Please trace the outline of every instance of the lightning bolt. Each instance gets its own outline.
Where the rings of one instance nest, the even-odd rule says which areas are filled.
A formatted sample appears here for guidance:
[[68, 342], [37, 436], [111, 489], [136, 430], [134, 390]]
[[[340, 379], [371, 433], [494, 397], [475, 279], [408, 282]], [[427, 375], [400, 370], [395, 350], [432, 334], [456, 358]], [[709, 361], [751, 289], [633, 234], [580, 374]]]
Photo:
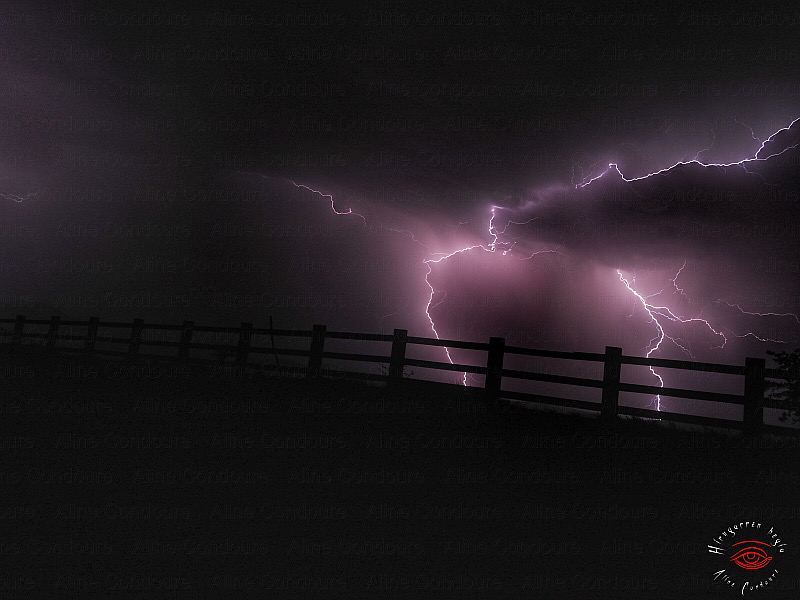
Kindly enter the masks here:
[[[744, 310], [739, 304], [728, 302], [724, 300], [716, 300], [716, 304], [723, 304], [731, 308], [734, 308], [744, 315], [762, 317], [767, 317], [792, 318], [800, 326], [800, 318], [795, 313], [779, 313], [769, 312], [763, 313]], [[762, 337], [753, 332], [747, 332], [743, 334], [732, 333], [735, 337], [742, 338], [752, 337], [761, 342], [769, 342], [781, 344], [786, 344], [789, 340], [780, 340]]]
[[[18, 203], [24, 202], [36, 196], [37, 196], [38, 192], [30, 192], [24, 195], [19, 195], [11, 193], [4, 192], [0, 194], [0, 198]], [[8, 180], [8, 177], [0, 177], [0, 180]]]
[[[500, 236], [506, 235], [507, 229], [512, 225], [524, 226], [536, 218], [523, 222], [517, 222], [509, 220], [501, 230], [496, 229], [494, 223], [496, 211], [500, 207], [492, 206], [492, 214], [488, 226], [488, 232], [492, 239], [488, 245], [476, 244], [458, 249], [449, 253], [439, 252], [433, 252], [429, 246], [421, 242], [412, 231], [403, 229], [387, 228], [388, 231], [394, 232], [409, 238], [427, 252], [429, 256], [421, 262], [426, 265], [425, 282], [429, 289], [430, 293], [424, 310], [432, 332], [437, 340], [441, 339], [434, 320], [431, 314], [431, 310], [443, 302], [446, 296], [441, 298], [434, 304], [435, 289], [428, 278], [433, 270], [432, 265], [440, 263], [456, 255], [471, 251], [479, 248], [486, 252], [493, 252], [500, 250], [504, 256], [510, 253], [517, 241], [510, 242], [500, 241]], [[288, 179], [295, 187], [306, 190], [329, 200], [332, 212], [340, 216], [358, 216], [367, 226], [367, 218], [360, 214], [355, 212], [350, 208], [346, 211], [337, 210], [332, 195]], [[540, 254], [549, 253], [561, 253], [557, 250], [550, 249], [537, 251], [528, 256], [519, 258], [522, 260], [529, 260]], [[450, 364], [454, 364], [449, 348], [443, 347], [446, 358]], [[466, 387], [468, 374], [463, 372], [462, 383]], [[398, 313], [405, 309], [383, 316], [381, 320]], [[459, 222], [459, 226], [467, 224]]]
[[763, 146], [763, 142], [755, 134], [753, 129], [749, 126], [741, 122], [736, 118], [732, 119], [739, 125], [749, 130], [749, 131], [751, 135], [752, 139], [758, 142]]
[[[663, 327], [668, 322], [685, 324], [694, 323], [701, 324], [713, 334], [721, 339], [721, 344], [713, 349], [722, 349], [728, 340], [724, 333], [714, 328], [708, 320], [701, 317], [684, 318], [677, 315], [666, 306], [658, 306], [649, 302], [649, 298], [661, 294], [664, 290], [646, 298], [632, 287], [636, 277], [627, 280], [617, 269], [619, 279], [641, 304], [647, 314], [656, 327], [656, 335], [649, 341], [646, 351], [647, 358], [660, 349], [664, 340], [668, 340], [690, 357], [694, 357], [688, 345], [678, 338], [668, 335]], [[708, 163], [698, 160], [701, 154], [711, 149], [716, 141], [716, 135], [708, 147], [698, 151], [693, 159], [680, 161], [669, 167], [663, 168], [643, 176], [627, 178], [621, 171], [616, 163], [609, 163], [608, 168], [599, 174], [575, 185], [575, 189], [585, 187], [605, 176], [610, 172], [615, 172], [624, 181], [630, 183], [650, 178], [670, 171], [684, 165], [694, 164], [707, 168], [721, 168], [740, 167], [748, 173], [760, 175], [749, 170], [747, 166], [751, 164], [763, 163], [792, 149], [797, 148], [798, 144], [791, 145], [777, 152], [764, 156], [759, 156], [771, 141], [782, 132], [787, 131], [800, 120], [799, 118], [769, 136], [766, 140], [761, 141], [749, 127], [752, 138], [760, 143], [760, 147], [753, 156], [739, 161], [728, 163]], [[522, 223], [509, 221], [503, 229], [499, 230], [493, 225], [498, 207], [492, 206], [492, 215], [489, 221], [489, 234], [493, 238], [488, 247], [477, 245], [461, 249], [432, 262], [440, 262], [456, 254], [478, 248], [493, 252], [500, 243], [499, 238], [511, 224], [524, 225], [532, 220]], [[792, 313], [756, 313], [745, 311], [737, 305], [735, 307], [744, 314], [759, 316], [793, 317], [800, 326], [800, 318]], [[677, 285], [677, 280], [686, 265], [686, 260], [671, 280], [674, 289], [686, 300], [690, 300], [684, 289]], [[762, 337], [753, 332], [743, 334], [729, 333], [738, 338], [752, 337], [762, 342], [787, 343], [783, 340], [778, 340]], [[428, 280], [429, 270], [425, 277], [432, 294], [426, 312], [435, 332], [434, 323], [429, 310], [434, 291]], [[657, 379], [660, 387], [664, 387], [664, 380], [651, 366], [650, 370]], [[661, 410], [661, 398], [658, 394], [654, 399], [656, 410]], [[511, 250], [514, 244], [505, 243], [504, 254]], [[531, 254], [528, 260], [542, 251]], [[466, 373], [463, 381], [466, 386]]]
[[[502, 229], [498, 230], [494, 223], [497, 216], [498, 209], [502, 210], [502, 207], [492, 206], [491, 211], [491, 216], [488, 223], [488, 232], [491, 239], [488, 245], [476, 244], [458, 249], [449, 253], [440, 255], [436, 258], [430, 258], [423, 261], [427, 267], [427, 271], [425, 275], [425, 280], [430, 292], [425, 312], [432, 331], [437, 339], [441, 339], [438, 332], [433, 318], [430, 311], [443, 301], [432, 304], [436, 291], [429, 279], [434, 264], [438, 264], [456, 255], [479, 249], [485, 252], [494, 253], [499, 249], [504, 257], [516, 246], [516, 241], [508, 242], [500, 241], [500, 236], [506, 235], [507, 228], [512, 225], [525, 225], [536, 219], [534, 218], [524, 222], [508, 221]], [[519, 257], [518, 260], [529, 260], [541, 254], [554, 253], [562, 254], [558, 249], [537, 250], [528, 256]], [[445, 347], [445, 353], [449, 363], [454, 364], [449, 349]], [[465, 371], [462, 378], [462, 385], [467, 386], [468, 375]]]
[[[651, 354], [659, 349], [665, 337], [665, 333], [663, 327], [653, 313], [645, 297], [631, 287], [631, 282], [626, 279], [622, 274], [620, 270], [616, 270], [619, 278], [625, 286], [640, 302], [644, 309], [650, 317], [650, 321], [656, 325], [657, 331], [657, 335], [649, 341], [646, 356], [649, 358]], [[659, 387], [664, 387], [664, 382], [662, 377], [652, 367], [649, 367], [651, 373], [659, 380]], [[657, 395], [654, 399], [656, 410], [660, 410], [660, 395]]]
[[[759, 156], [771, 141], [782, 132], [787, 131], [800, 120], [798, 117], [787, 126], [776, 131], [765, 140], [760, 140], [751, 128], [734, 119], [738, 123], [749, 130], [752, 138], [760, 143], [760, 147], [753, 156], [732, 163], [707, 163], [699, 160], [699, 156], [713, 147], [715, 140], [707, 147], [697, 152], [692, 160], [682, 160], [670, 166], [639, 177], [626, 177], [621, 171], [616, 163], [609, 163], [608, 168], [597, 175], [574, 185], [576, 189], [583, 188], [604, 177], [611, 172], [615, 172], [621, 180], [630, 183], [666, 173], [681, 166], [693, 164], [706, 168], [721, 168], [740, 167], [749, 174], [761, 175], [747, 169], [752, 164], [763, 163], [788, 151], [797, 148], [798, 144], [790, 145], [777, 152], [764, 156]], [[701, 322], [713, 333], [723, 338], [722, 344], [715, 348], [723, 348], [727, 342], [727, 338], [721, 331], [717, 331], [708, 321], [699, 317], [684, 319], [677, 316], [667, 307], [651, 305], [647, 298], [632, 287], [635, 277], [628, 281], [618, 269], [617, 274], [625, 286], [641, 304], [657, 331], [656, 336], [650, 340], [646, 350], [647, 357], [659, 350], [664, 340], [669, 340], [691, 357], [690, 349], [678, 340], [666, 334], [660, 318], [679, 323]], [[756, 313], [743, 310], [741, 306], [725, 303], [737, 309], [743, 314], [754, 316], [792, 317], [800, 324], [800, 319], [794, 313]], [[752, 337], [760, 342], [786, 343], [786, 341], [762, 337], [753, 332], [742, 334], [730, 333], [734, 336], [740, 338]], [[675, 291], [688, 300], [685, 290], [677, 286], [677, 279], [686, 265], [686, 261], [671, 280]], [[650, 366], [650, 370], [659, 382], [659, 388], [664, 386], [663, 378]], [[660, 396], [656, 396], [654, 400], [656, 409], [660, 411]]]
[[448, 227], [455, 228], [459, 228], [467, 225], [473, 220], [471, 219], [470, 219], [466, 221], [460, 221], [456, 224], [452, 224], [448, 225]]
[[722, 300], [718, 300], [715, 302], [719, 303], [724, 304], [730, 307], [735, 308], [741, 312], [742, 314], [754, 316], [769, 317], [792, 317], [800, 326], [800, 319], [796, 314], [792, 313], [775, 313], [773, 312], [763, 313], [746, 311], [741, 308], [739, 304], [732, 303]]
[[599, 174], [575, 185], [575, 188], [582, 188], [587, 186], [611, 172], [616, 172], [622, 180], [629, 183], [646, 179], [658, 175], [669, 172], [678, 167], [692, 164], [707, 168], [719, 168], [726, 169], [732, 167], [741, 167], [745, 172], [758, 175], [747, 168], [750, 164], [763, 163], [788, 151], [797, 148], [798, 144], [791, 145], [777, 152], [762, 157], [758, 156], [774, 138], [781, 133], [790, 129], [800, 118], [793, 121], [786, 127], [780, 129], [763, 141], [754, 156], [739, 161], [728, 163], [706, 163], [699, 160], [696, 156], [710, 148], [699, 151], [694, 159], [687, 161], [680, 161], [670, 166], [639, 177], [627, 178], [620, 170], [617, 163], [611, 162], [606, 169]]
[[[429, 282], [429, 277], [432, 272], [432, 264], [437, 264], [455, 255], [472, 250], [478, 247], [482, 247], [481, 244], [460, 249], [435, 259], [426, 259], [423, 261], [427, 268], [425, 276], [425, 282], [430, 290], [430, 294], [425, 309], [425, 313], [430, 324], [430, 327], [437, 340], [441, 339], [436, 327], [430, 311], [441, 303], [444, 299], [440, 300], [436, 305], [432, 306], [433, 299], [436, 292], [434, 286]], [[449, 349], [445, 345], [444, 351], [450, 364], [454, 364]], [[463, 373], [463, 377], [462, 382], [465, 387], [467, 384], [467, 373]]]
[[[424, 310], [430, 324], [430, 328], [437, 340], [441, 339], [431, 314], [430, 310], [444, 301], [444, 297], [432, 306], [434, 296], [436, 292], [428, 278], [432, 271], [432, 265], [458, 254], [480, 247], [487, 251], [494, 252], [498, 237], [493, 234], [494, 209], [489, 225], [489, 231], [494, 239], [488, 248], [480, 244], [463, 248], [450, 253], [435, 253], [431, 251], [430, 247], [418, 240], [413, 232], [408, 230], [389, 228], [389, 230], [409, 238], [428, 252], [431, 257], [423, 260], [427, 268], [425, 276], [425, 281], [431, 293]], [[368, 221], [363, 215], [356, 213], [350, 208], [346, 211], [337, 210], [332, 195], [310, 187], [304, 184], [299, 184], [294, 181], [289, 180], [295, 187], [306, 190], [329, 200], [331, 209], [336, 215], [343, 216], [350, 215], [360, 217], [366, 226]], [[450, 364], [454, 364], [448, 347], [443, 347], [446, 357]], [[463, 373], [462, 385], [467, 385], [467, 373]], [[398, 311], [382, 318], [397, 314]]]
[[[656, 335], [649, 342], [646, 351], [646, 357], [650, 357], [655, 352], [660, 349], [665, 339], [671, 342], [691, 358], [695, 357], [686, 343], [679, 339], [667, 334], [664, 328], [665, 324], [658, 318], [674, 323], [688, 324], [693, 323], [700, 323], [716, 336], [722, 338], [722, 343], [714, 349], [722, 349], [727, 342], [727, 338], [722, 332], [715, 329], [707, 320], [700, 317], [686, 318], [675, 315], [673, 311], [667, 307], [653, 304], [648, 299], [658, 296], [664, 292], [663, 290], [646, 297], [632, 287], [636, 277], [627, 280], [619, 269], [617, 274], [620, 280], [630, 292], [634, 295], [650, 318], [648, 322], [654, 323], [657, 331]], [[678, 291], [684, 295], [682, 288], [678, 288], [676, 281], [681, 272], [686, 265], [685, 261], [683, 266], [679, 269], [675, 276], [670, 280]], [[659, 387], [664, 387], [664, 381], [660, 374], [651, 366], [650, 371], [659, 380]], [[653, 400], [656, 410], [661, 410], [661, 398], [659, 394]]]
[[0, 195], [1, 198], [8, 200], [13, 201], [17, 203], [21, 203], [27, 200], [36, 195], [35, 193], [28, 194], [24, 196], [21, 196], [13, 194], [4, 193]]
[[683, 288], [678, 287], [677, 283], [677, 279], [680, 275], [683, 270], [686, 266], [687, 262], [685, 260], [683, 264], [679, 269], [676, 274], [671, 280], [673, 286], [678, 293], [683, 297], [689, 300], [689, 298], [686, 294]]
[[713, 134], [713, 135], [711, 144], [705, 148], [702, 149], [696, 152], [695, 156], [693, 160], [699, 162], [699, 155], [708, 151], [711, 150], [716, 143], [716, 133]]
[[[657, 333], [650, 341], [646, 349], [646, 356], [649, 357], [661, 348], [665, 340], [671, 342], [691, 358], [695, 358], [688, 345], [681, 339], [668, 335], [664, 329], [668, 322], [685, 324], [690, 323], [699, 323], [706, 327], [711, 333], [721, 338], [721, 344], [711, 349], [722, 349], [728, 340], [724, 332], [713, 327], [709, 321], [700, 316], [692, 318], [684, 318], [676, 315], [667, 306], [658, 306], [651, 303], [649, 299], [663, 294], [667, 288], [646, 297], [634, 289], [635, 276], [628, 280], [617, 270], [618, 276], [628, 290], [634, 295], [650, 318], [649, 323], [654, 323]], [[795, 313], [755, 312], [743, 310], [740, 305], [722, 300], [714, 300], [718, 304], [723, 304], [738, 311], [743, 315], [763, 317], [774, 317], [791, 318], [800, 326], [800, 319]], [[727, 329], [728, 334], [738, 338], [752, 337], [760, 342], [784, 344], [789, 341], [763, 337], [751, 331], [741, 334]], [[675, 292], [690, 302], [692, 301], [685, 292], [684, 288], [678, 286], [677, 280], [687, 263], [685, 261], [670, 281]], [[658, 379], [659, 387], [664, 387], [663, 377], [650, 366], [651, 373]], [[660, 396], [656, 396], [653, 401], [657, 410], [661, 410]]]
[[353, 212], [352, 208], [348, 208], [347, 212], [341, 212], [336, 209], [334, 200], [331, 194], [327, 194], [303, 184], [299, 184], [291, 180], [289, 180], [295, 187], [307, 190], [322, 197], [329, 198], [332, 211], [336, 214], [342, 216], [351, 215], [359, 217], [363, 221], [365, 226], [367, 226], [367, 220], [363, 215]]
[[[426, 268], [424, 279], [429, 291], [424, 311], [431, 330], [436, 339], [441, 339], [431, 311], [444, 301], [446, 294], [434, 303], [437, 292], [429, 278], [435, 265], [441, 264], [454, 256], [478, 250], [493, 253], [499, 250], [504, 257], [514, 249], [518, 238], [506, 232], [512, 226], [525, 226], [536, 218], [521, 222], [508, 220], [501, 229], [494, 224], [500, 210], [507, 210], [499, 206], [492, 206], [488, 226], [489, 242], [470, 245], [448, 252], [433, 252], [429, 246], [421, 242], [412, 231], [401, 229], [388, 229], [410, 239], [424, 249], [429, 256], [422, 261]], [[669, 334], [665, 328], [671, 323], [689, 324], [698, 323], [720, 339], [721, 343], [713, 349], [722, 349], [728, 340], [725, 334], [711, 325], [709, 321], [701, 316], [687, 318], [677, 315], [667, 306], [654, 304], [651, 299], [664, 293], [666, 288], [647, 297], [634, 288], [635, 276], [626, 279], [621, 270], [616, 270], [617, 275], [620, 281], [641, 306], [656, 329], [655, 334], [646, 347], [646, 356], [649, 357], [661, 349], [665, 341], [673, 344], [688, 356], [694, 358], [688, 343], [681, 339]], [[779, 134], [788, 130], [800, 120], [800, 117], [762, 141], [757, 137], [751, 128], [736, 120], [736, 122], [749, 130], [752, 138], [760, 143], [760, 147], [752, 157], [729, 163], [702, 162], [699, 158], [701, 154], [711, 149], [716, 141], [716, 135], [709, 146], [696, 152], [694, 159], [680, 161], [670, 166], [639, 177], [626, 177], [615, 162], [608, 163], [608, 168], [596, 175], [573, 185], [577, 189], [586, 187], [611, 173], [616, 173], [622, 181], [629, 183], [643, 180], [669, 172], [679, 167], [692, 164], [707, 168], [726, 168], [738, 167], [751, 174], [760, 175], [751, 171], [748, 167], [762, 163], [798, 147], [797, 143], [765, 156], [760, 156], [770, 142]], [[337, 210], [333, 196], [290, 180], [295, 187], [304, 189], [329, 200], [331, 209], [338, 216], [358, 216], [367, 226], [367, 218], [349, 208], [346, 212]], [[736, 304], [720, 300], [718, 302], [736, 309], [745, 315], [767, 317], [792, 317], [800, 326], [800, 318], [792, 313], [761, 313], [746, 311]], [[687, 265], [685, 261], [670, 280], [673, 289], [681, 298], [691, 302], [684, 288], [678, 286], [677, 280]], [[787, 343], [762, 337], [753, 332], [739, 334], [729, 331], [731, 335], [740, 338], [751, 337], [763, 342]], [[557, 249], [538, 250], [527, 256], [516, 257], [520, 260], [529, 260], [542, 253], [562, 253]], [[664, 379], [654, 368], [650, 367], [651, 374], [658, 380], [658, 387], [664, 387]], [[656, 410], [661, 410], [661, 395], [656, 395], [653, 400]], [[449, 348], [442, 347], [449, 363], [454, 364]], [[450, 227], [462, 227], [470, 221], [464, 221]], [[462, 382], [466, 387], [468, 374], [464, 372]]]
[[24, 202], [36, 196], [38, 192], [31, 192], [24, 195], [20, 195], [9, 193], [0, 193], [0, 198], [18, 203]]

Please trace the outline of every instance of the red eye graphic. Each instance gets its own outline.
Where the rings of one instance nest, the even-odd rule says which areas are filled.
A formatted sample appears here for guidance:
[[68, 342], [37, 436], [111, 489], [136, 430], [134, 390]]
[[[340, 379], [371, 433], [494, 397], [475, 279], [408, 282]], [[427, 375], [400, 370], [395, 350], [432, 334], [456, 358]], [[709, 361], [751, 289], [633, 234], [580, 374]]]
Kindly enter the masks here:
[[746, 569], [759, 569], [765, 566], [771, 561], [771, 557], [766, 553], [765, 548], [771, 548], [769, 544], [758, 541], [743, 541], [732, 545], [735, 546], [745, 544], [745, 546], [737, 551], [730, 560], [734, 562], [740, 567]]

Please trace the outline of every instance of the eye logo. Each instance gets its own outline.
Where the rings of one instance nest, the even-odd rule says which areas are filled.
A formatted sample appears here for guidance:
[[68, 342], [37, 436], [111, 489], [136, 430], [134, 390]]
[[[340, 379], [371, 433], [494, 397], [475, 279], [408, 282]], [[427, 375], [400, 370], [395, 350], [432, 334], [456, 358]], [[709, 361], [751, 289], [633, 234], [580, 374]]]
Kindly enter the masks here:
[[715, 586], [730, 588], [734, 593], [744, 596], [750, 593], [780, 587], [781, 583], [776, 583], [786, 566], [786, 554], [787, 544], [782, 536], [774, 527], [754, 521], [743, 521], [727, 527], [708, 544], [708, 568]]
[[[747, 540], [731, 544], [735, 553], [730, 559], [738, 566], [744, 569], [760, 569], [767, 565], [772, 559], [767, 550], [773, 547], [765, 542]], [[736, 546], [745, 545], [737, 550]]]

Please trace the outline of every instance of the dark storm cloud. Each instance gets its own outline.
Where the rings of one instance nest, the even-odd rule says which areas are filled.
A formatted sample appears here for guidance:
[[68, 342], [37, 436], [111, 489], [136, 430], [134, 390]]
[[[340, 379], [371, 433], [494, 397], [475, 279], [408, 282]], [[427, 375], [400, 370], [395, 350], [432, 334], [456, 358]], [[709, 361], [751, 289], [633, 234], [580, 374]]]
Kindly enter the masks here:
[[743, 248], [764, 250], [781, 246], [787, 239], [796, 235], [798, 150], [790, 145], [777, 145], [779, 137], [790, 143], [800, 125], [796, 125], [767, 144], [758, 156], [762, 156], [769, 147], [771, 158], [727, 166], [705, 166], [695, 163], [681, 164], [653, 176], [627, 181], [614, 166], [586, 186], [558, 188], [543, 192], [534, 192], [523, 203], [518, 215], [536, 219], [536, 233], [543, 238], [562, 243], [567, 247], [593, 253], [608, 252], [609, 257], [624, 262], [624, 256], [639, 252], [722, 256], [739, 253]]
[[[566, 303], [551, 322], [566, 324], [585, 334], [599, 322], [612, 329], [590, 339], [617, 339], [622, 348], [650, 348], [658, 331], [635, 297], [625, 290], [616, 269], [655, 306], [665, 306], [683, 319], [704, 318], [709, 324], [696, 320], [687, 325], [661, 317], [668, 335], [689, 342], [694, 355], [700, 359], [739, 362], [742, 355], [761, 355], [766, 349], [786, 347], [763, 342], [772, 339], [796, 345], [800, 339], [800, 326], [795, 315], [800, 307], [798, 245], [798, 159], [796, 125], [765, 145], [771, 158], [730, 167], [705, 167], [695, 164], [681, 165], [652, 177], [628, 182], [614, 169], [583, 188], [563, 188], [533, 195], [513, 218], [519, 222], [534, 219], [522, 232], [528, 240], [550, 240], [581, 264], [601, 265], [605, 284], [589, 275], [565, 272], [563, 297], [589, 300], [583, 306]], [[660, 356], [683, 357], [683, 350], [668, 340], [659, 351]], [[622, 327], [623, 336], [614, 335], [615, 327]], [[615, 312], [626, 305], [629, 315]], [[752, 313], [769, 313], [764, 318]]]
[[[508, 256], [479, 249], [431, 266], [430, 280], [437, 288], [432, 310], [443, 335], [483, 339], [497, 331], [533, 344], [600, 346], [636, 333], [624, 346], [642, 350], [653, 332], [645, 319], [612, 329], [632, 312], [631, 298], [613, 269], [653, 270], [652, 287], [662, 286], [687, 259], [683, 276], [700, 309], [715, 299], [793, 298], [797, 157], [792, 152], [750, 170], [683, 167], [644, 181], [625, 183], [613, 172], [576, 191], [574, 184], [600, 173], [611, 159], [631, 178], [662, 168], [704, 149], [702, 161], [730, 161], [754, 153], [763, 138], [790, 122], [800, 96], [793, 78], [799, 57], [788, 51], [794, 30], [764, 19], [762, 12], [644, 11], [616, 1], [592, 13], [575, 5], [552, 9], [469, 6], [417, 10], [403, 4], [351, 12], [329, 4], [228, 9], [77, 4], [10, 11], [3, 21], [0, 150], [2, 192], [35, 197], [3, 203], [1, 284], [6, 312], [61, 312], [64, 316], [229, 322], [268, 319], [303, 327], [315, 322], [356, 329], [404, 327], [429, 336], [425, 257], [490, 241], [490, 206], [500, 206], [497, 221], [538, 219], [508, 230], [519, 238]], [[294, 188], [290, 179], [332, 195], [340, 212], [350, 207], [368, 220], [333, 215], [328, 199]], [[529, 261], [513, 260], [543, 248], [562, 253]], [[786, 131], [764, 149], [796, 143]]]

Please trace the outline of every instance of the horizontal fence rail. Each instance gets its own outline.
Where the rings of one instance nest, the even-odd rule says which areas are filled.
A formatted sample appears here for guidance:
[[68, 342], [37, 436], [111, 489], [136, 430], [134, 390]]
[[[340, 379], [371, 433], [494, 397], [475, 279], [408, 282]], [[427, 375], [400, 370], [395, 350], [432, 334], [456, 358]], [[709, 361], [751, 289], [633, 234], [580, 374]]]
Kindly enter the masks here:
[[[356, 379], [383, 381], [394, 387], [407, 378], [403, 369], [413, 367], [485, 375], [484, 388], [490, 397], [598, 412], [602, 419], [615, 419], [622, 415], [708, 426], [739, 429], [747, 432], [798, 433], [798, 428], [764, 425], [764, 408], [790, 410], [795, 408], [788, 403], [765, 398], [766, 379], [796, 379], [797, 374], [766, 367], [764, 358], [747, 358], [744, 366], [627, 356], [617, 347], [606, 347], [605, 353], [551, 351], [505, 345], [504, 338], [493, 337], [486, 343], [409, 336], [407, 330], [395, 329], [393, 335], [328, 331], [325, 325], [314, 325], [312, 330], [256, 328], [250, 323], [242, 323], [239, 327], [197, 326], [190, 320], [181, 324], [145, 324], [141, 318], [128, 322], [103, 322], [94, 316], [87, 321], [61, 320], [57, 315], [48, 320], [26, 319], [23, 314], [13, 319], [0, 319], [0, 324], [13, 325], [11, 332], [0, 328], [0, 342], [9, 347], [12, 354], [22, 351], [23, 346], [38, 342], [51, 352], [139, 359], [174, 360], [185, 362], [218, 362], [231, 358], [235, 365], [315, 377], [335, 372], [322, 370], [323, 359], [387, 365], [386, 374], [334, 371]], [[622, 365], [632, 365], [734, 375], [744, 378], [743, 395], [621, 382]], [[618, 405], [620, 392], [664, 396], [743, 406], [743, 419], [737, 420]], [[504, 358], [508, 355], [603, 363], [603, 379], [575, 377], [504, 368]], [[502, 389], [503, 382], [511, 379], [602, 389], [601, 403]], [[405, 355], [409, 345], [487, 352], [485, 365], [471, 365], [411, 358]], [[392, 343], [386, 353], [379, 355], [325, 350], [326, 340]], [[275, 345], [275, 338], [307, 339], [307, 348], [282, 348]], [[213, 343], [194, 341], [197, 333], [228, 335], [230, 343]], [[279, 356], [306, 358], [306, 366], [280, 368]], [[249, 361], [251, 354], [273, 356], [276, 364], [255, 364]], [[177, 339], [148, 339], [144, 332], [173, 332]], [[193, 351], [217, 351], [218, 359], [203, 359], [191, 355]], [[174, 352], [170, 355], [143, 352], [146, 348], [171, 348]], [[253, 336], [267, 337], [268, 345], [253, 345]], [[110, 344], [125, 347], [117, 350], [98, 348], [97, 344]], [[61, 333], [64, 328], [85, 329], [85, 333]], [[59, 342], [78, 342], [82, 347], [59, 346]], [[47, 327], [47, 332], [25, 330], [31, 327]], [[112, 335], [99, 334], [101, 330], [118, 330]]]

